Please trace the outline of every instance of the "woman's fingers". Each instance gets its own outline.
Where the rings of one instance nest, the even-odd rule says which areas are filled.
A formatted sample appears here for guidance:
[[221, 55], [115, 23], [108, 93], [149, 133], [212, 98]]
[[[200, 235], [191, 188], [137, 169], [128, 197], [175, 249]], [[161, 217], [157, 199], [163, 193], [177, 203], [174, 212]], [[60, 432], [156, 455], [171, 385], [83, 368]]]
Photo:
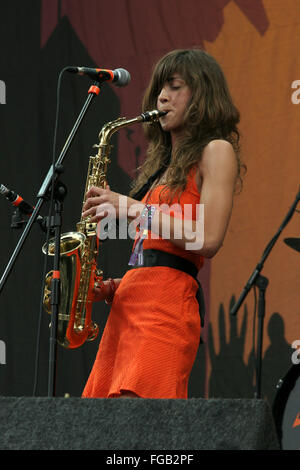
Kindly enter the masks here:
[[82, 214], [83, 218], [91, 217], [90, 218], [90, 222], [97, 222], [108, 216], [115, 217], [117, 216], [115, 209], [113, 204], [107, 203], [101, 203], [99, 204], [94, 206], [89, 209], [85, 210]]
[[83, 212], [82, 215], [83, 218], [91, 217], [90, 221], [93, 222], [95, 221], [91, 219], [96, 215], [96, 208], [94, 207], [91, 208]]
[[94, 186], [93, 186], [87, 191], [86, 196], [88, 198], [97, 196], [108, 195], [108, 194], [110, 191], [111, 193], [110, 188], [107, 184], [106, 188], [101, 188]]
[[85, 203], [83, 207], [84, 211], [88, 210], [90, 208], [109, 201], [111, 192], [110, 189], [106, 189], [94, 187], [91, 187], [87, 193], [86, 194], [86, 198]]
[[102, 201], [101, 196], [99, 197], [91, 197], [87, 199], [86, 200], [85, 204], [84, 204], [83, 208], [85, 211], [91, 208], [91, 207], [98, 206]]
[[[117, 193], [111, 191], [109, 185], [107, 185], [106, 188], [99, 188], [94, 186], [90, 188], [86, 195], [86, 199], [85, 203], [83, 207], [83, 211], [82, 215], [84, 218], [89, 217], [91, 222], [96, 222], [102, 219], [107, 216], [118, 217], [119, 215], [119, 204], [121, 195]], [[127, 202], [127, 197], [123, 196], [126, 200]]]
[[92, 222], [97, 222], [104, 218], [104, 217], [108, 216], [108, 211], [101, 208], [101, 206], [98, 206], [98, 209], [97, 207], [93, 207], [90, 209], [82, 213], [82, 217], [85, 218], [90, 217], [89, 221]]

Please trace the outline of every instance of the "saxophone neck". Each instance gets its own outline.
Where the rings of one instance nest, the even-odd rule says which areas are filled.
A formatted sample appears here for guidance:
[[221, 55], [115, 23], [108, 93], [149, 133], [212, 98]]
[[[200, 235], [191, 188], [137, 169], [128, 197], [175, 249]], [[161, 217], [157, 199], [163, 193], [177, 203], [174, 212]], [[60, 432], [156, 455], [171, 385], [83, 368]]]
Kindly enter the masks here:
[[119, 118], [114, 121], [109, 122], [103, 126], [99, 134], [99, 147], [102, 146], [108, 146], [111, 138], [113, 134], [123, 127], [125, 127], [132, 124], [136, 122], [138, 118], [135, 118], [128, 120], [124, 117], [123, 118]]
[[117, 131], [123, 127], [126, 127], [136, 123], [141, 123], [145, 122], [153, 123], [158, 121], [160, 117], [161, 117], [167, 113], [163, 111], [153, 110], [154, 111], [149, 111], [142, 114], [134, 118], [130, 119], [123, 118], [119, 118], [114, 121], [109, 122], [103, 126], [100, 132], [99, 137], [99, 146], [107, 146], [113, 134]]

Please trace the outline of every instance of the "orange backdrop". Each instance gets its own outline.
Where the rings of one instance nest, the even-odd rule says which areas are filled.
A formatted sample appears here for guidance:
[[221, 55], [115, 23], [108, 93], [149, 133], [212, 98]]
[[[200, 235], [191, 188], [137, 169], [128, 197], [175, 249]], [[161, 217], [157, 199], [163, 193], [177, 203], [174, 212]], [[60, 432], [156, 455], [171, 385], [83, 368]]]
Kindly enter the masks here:
[[[236, 197], [232, 218], [223, 248], [211, 262], [210, 283], [210, 320], [212, 325], [215, 354], [221, 353], [220, 328], [225, 330], [225, 341], [228, 347], [231, 341], [230, 336], [233, 330], [236, 339], [245, 335], [245, 344], [239, 351], [243, 354], [244, 364], [248, 363], [253, 344], [253, 321], [254, 298], [251, 291], [237, 316], [237, 326], [227, 314], [233, 296], [238, 297], [260, 259], [264, 249], [281, 225], [299, 190], [300, 182], [300, 105], [294, 104], [292, 83], [300, 77], [300, 61], [298, 50], [300, 31], [300, 4], [296, 1], [265, 0], [263, 4], [269, 24], [262, 35], [232, 1], [224, 8], [224, 26], [214, 42], [205, 42], [205, 49], [218, 59], [224, 70], [236, 103], [241, 112], [242, 156], [248, 168], [242, 193]], [[262, 274], [268, 278], [269, 284], [266, 294], [266, 311], [263, 343], [266, 360], [263, 375], [265, 383], [274, 387], [283, 372], [282, 367], [291, 367], [292, 342], [300, 337], [300, 290], [299, 285], [300, 263], [300, 253], [287, 246], [282, 240], [287, 237], [300, 237], [300, 213], [296, 213], [282, 233], [266, 262]], [[267, 351], [272, 351], [273, 366], [268, 368]], [[248, 311], [246, 328], [242, 329], [245, 305]], [[222, 306], [225, 312], [225, 323], [220, 325]], [[282, 341], [285, 347], [285, 360], [282, 364]], [[208, 369], [212, 366], [208, 354]], [[230, 362], [230, 353], [227, 348], [227, 358]]]

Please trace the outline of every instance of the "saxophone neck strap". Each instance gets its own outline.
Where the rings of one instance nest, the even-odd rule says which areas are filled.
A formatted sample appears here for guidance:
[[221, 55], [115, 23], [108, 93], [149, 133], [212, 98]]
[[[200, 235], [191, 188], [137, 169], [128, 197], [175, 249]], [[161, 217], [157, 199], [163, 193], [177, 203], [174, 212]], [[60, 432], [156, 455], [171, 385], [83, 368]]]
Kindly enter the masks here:
[[137, 191], [132, 195], [133, 198], [138, 200], [142, 200], [144, 196], [145, 196], [156, 179], [157, 179], [161, 176], [168, 166], [170, 162], [171, 158], [171, 151], [170, 151], [167, 156], [166, 160], [165, 161], [157, 171], [152, 175], [150, 177], [146, 183]]

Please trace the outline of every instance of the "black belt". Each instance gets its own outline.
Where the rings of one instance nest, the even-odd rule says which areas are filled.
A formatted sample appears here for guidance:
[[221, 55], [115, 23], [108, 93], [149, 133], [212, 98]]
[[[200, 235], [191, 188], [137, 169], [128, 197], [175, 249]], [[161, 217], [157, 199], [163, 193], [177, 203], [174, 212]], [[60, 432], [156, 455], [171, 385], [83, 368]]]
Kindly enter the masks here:
[[[204, 296], [201, 284], [200, 283], [197, 278], [198, 270], [196, 266], [191, 262], [179, 256], [166, 252], [158, 250], [152, 249], [144, 249], [143, 252], [143, 265], [140, 267], [147, 267], [162, 266], [174, 268], [184, 272], [192, 276], [196, 281], [198, 285], [198, 289], [196, 294], [196, 298], [198, 302], [199, 306], [199, 312], [201, 320], [201, 326], [204, 327], [205, 307]], [[139, 266], [135, 266], [132, 268], [136, 268]]]

